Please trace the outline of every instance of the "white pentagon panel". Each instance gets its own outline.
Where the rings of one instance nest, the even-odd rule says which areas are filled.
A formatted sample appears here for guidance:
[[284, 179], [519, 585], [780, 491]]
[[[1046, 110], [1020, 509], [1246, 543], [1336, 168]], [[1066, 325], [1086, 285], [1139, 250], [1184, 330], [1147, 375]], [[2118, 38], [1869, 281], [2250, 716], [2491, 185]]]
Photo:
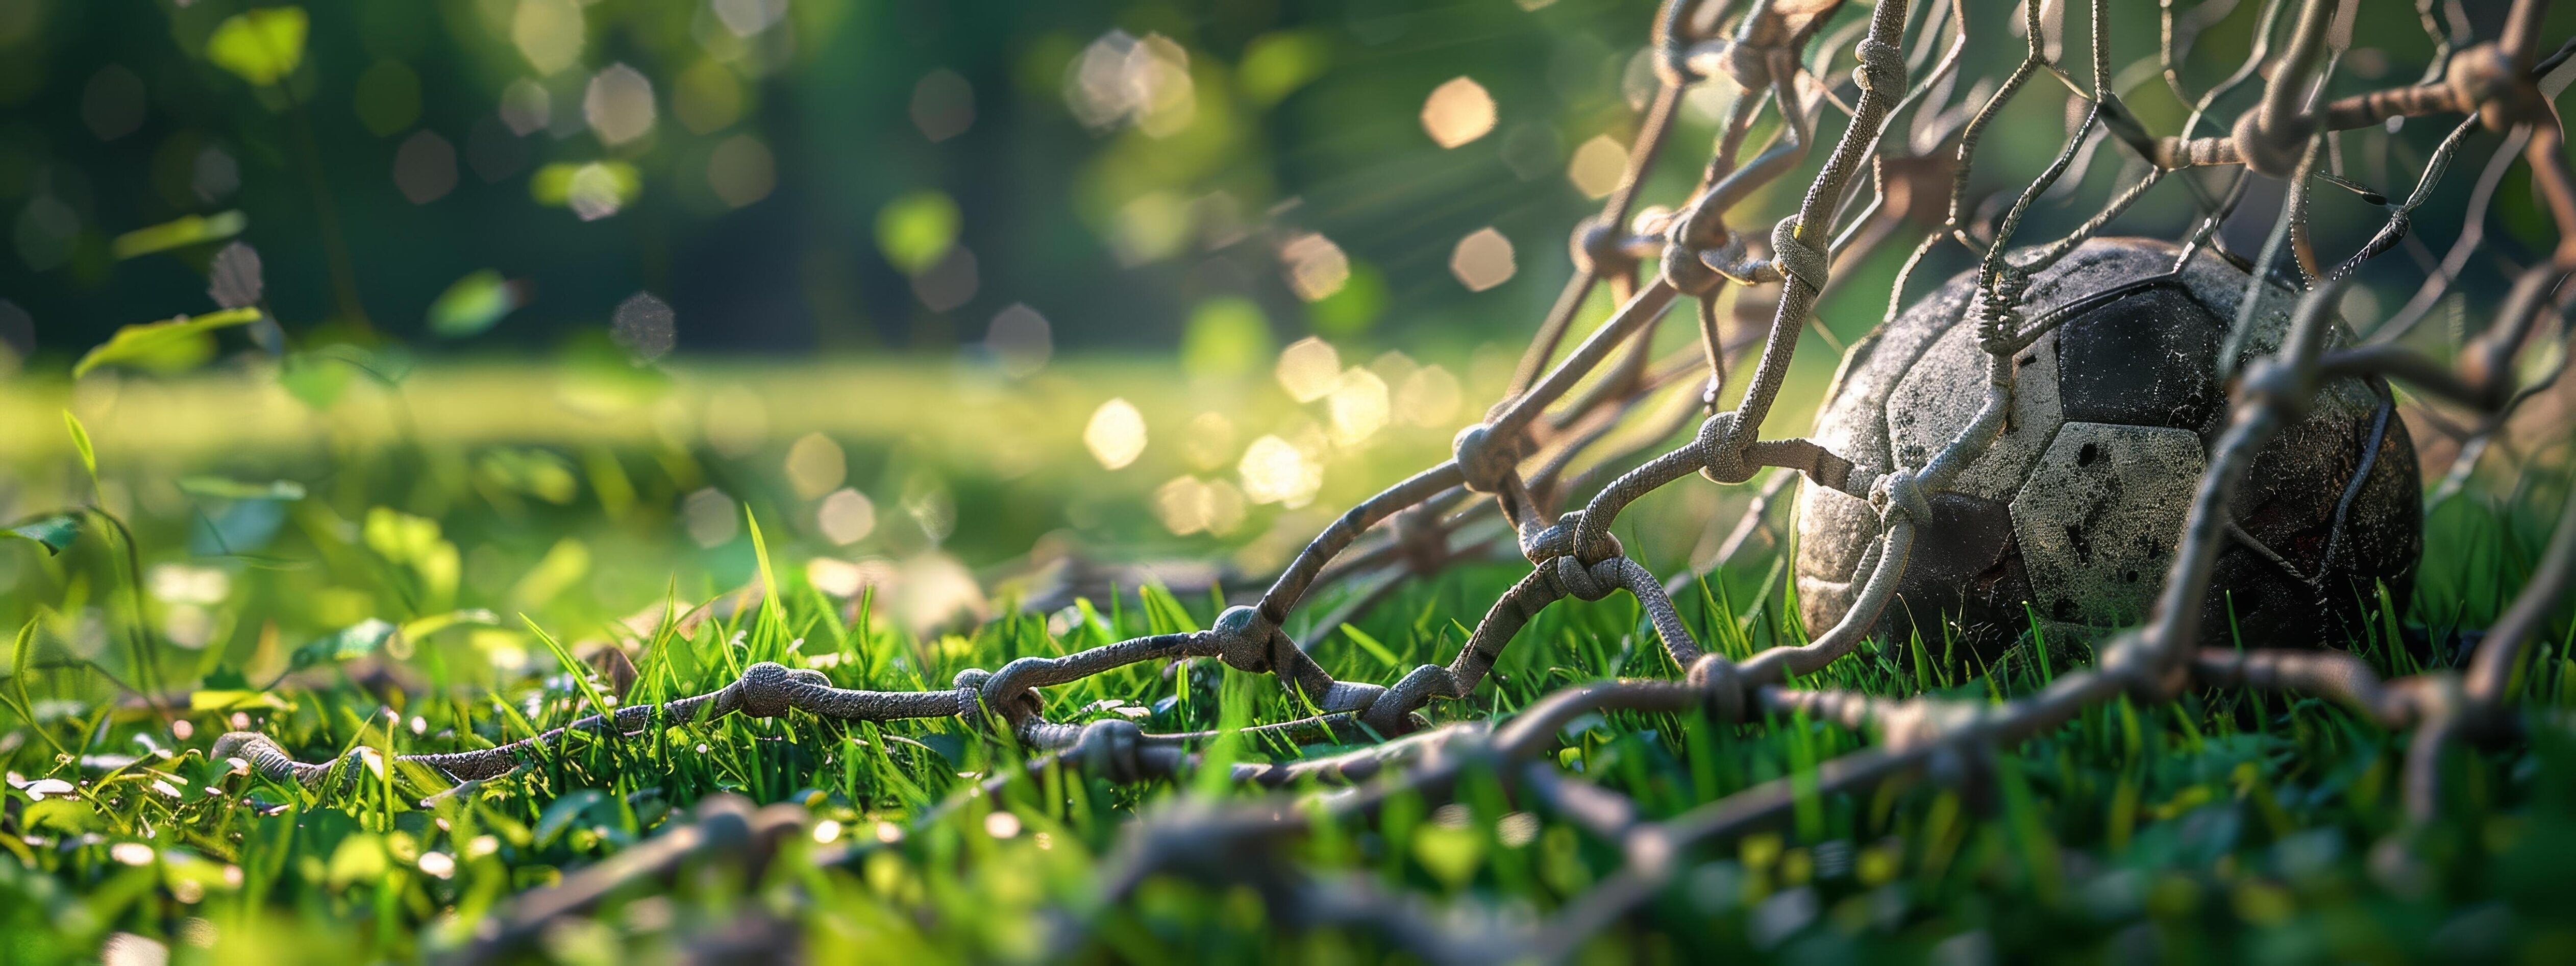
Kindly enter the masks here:
[[[1988, 356], [1978, 344], [1975, 324], [1963, 321], [1947, 330], [1909, 369], [1890, 396], [1886, 408], [1891, 453], [1897, 465], [1919, 469], [1938, 454], [1976, 416], [1986, 400]], [[1969, 464], [1947, 489], [1987, 499], [2010, 500], [2063, 420], [2059, 394], [2055, 336], [2052, 332], [2022, 351], [2008, 423], [1979, 458]]]
[[2039, 614], [2045, 618], [2104, 626], [2136, 622], [2146, 616], [2178, 538], [2206, 461], [2200, 438], [2184, 429], [2071, 422], [2062, 426], [2009, 508]]

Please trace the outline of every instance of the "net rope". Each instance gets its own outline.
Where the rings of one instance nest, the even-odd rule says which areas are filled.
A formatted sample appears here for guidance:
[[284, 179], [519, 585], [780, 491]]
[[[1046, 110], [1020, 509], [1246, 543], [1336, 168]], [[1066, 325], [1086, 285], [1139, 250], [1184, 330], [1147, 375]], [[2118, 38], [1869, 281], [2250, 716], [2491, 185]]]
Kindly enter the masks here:
[[[2418, 5], [2434, 56], [2421, 82], [2327, 100], [2321, 94], [2350, 42], [2351, 0], [2267, 0], [2245, 62], [2207, 91], [2189, 91], [2180, 67], [2197, 37], [2236, 6], [2163, 7], [2149, 70], [2114, 72], [2105, 0], [2092, 0], [2081, 80], [2061, 63], [2063, 4], [2025, 3], [2017, 13], [2025, 54], [2000, 78], [1961, 77], [1972, 36], [1964, 4], [1881, 0], [1862, 17], [1840, 18], [1842, 0], [1667, 0], [1648, 39], [1657, 82], [1620, 185], [1572, 234], [1573, 277], [1537, 329], [1501, 401], [1456, 436], [1451, 457], [1358, 503], [1321, 531], [1253, 604], [1226, 608], [1206, 631], [1160, 634], [958, 674], [947, 689], [907, 693], [841, 689], [823, 673], [761, 662], [720, 691], [595, 715], [498, 748], [395, 756], [473, 786], [526, 767], [574, 734], [611, 738], [731, 714], [864, 721], [959, 717], [1031, 756], [970, 792], [1057, 767], [1126, 782], [1166, 779], [1198, 768], [1204, 734], [1149, 734], [1130, 721], [1050, 722], [1039, 692], [1133, 664], [1211, 657], [1240, 672], [1272, 675], [1315, 715], [1253, 729], [1368, 745], [1340, 755], [1230, 767], [1243, 785], [1346, 787], [1199, 804], [1135, 822], [1092, 901], [1114, 904], [1154, 874], [1252, 885], [1282, 923], [1372, 928], [1433, 961], [1560, 957], [1670, 881], [1679, 851], [1783, 819], [1800, 794], [1840, 795], [1911, 775], [1972, 787], [1989, 777], [1995, 752], [2111, 701], [2165, 704], [2192, 687], [2291, 691], [2327, 699], [2386, 729], [2412, 731], [2402, 774], [2406, 812], [2419, 824], [2438, 815], [2441, 754], [2456, 742], [2510, 743], [2549, 713], [2513, 704], [2515, 666], [2576, 577], [2576, 500], [2561, 511], [2531, 575], [2465, 665], [2389, 680], [2349, 652], [2206, 646], [2195, 638], [2213, 567], [2256, 453], [2306, 413], [2329, 379], [2391, 379], [2451, 409], [2425, 415], [2462, 447], [2436, 494], [2458, 491], [2520, 404], [2554, 385], [2563, 361], [2529, 379], [2517, 362], [2564, 333], [2565, 282], [2576, 272], [2576, 185], [2552, 103], [2570, 47], [2541, 50], [2542, 0], [2515, 0], [2495, 38], [2452, 36], [2429, 0]], [[2240, 349], [2276, 265], [2301, 289], [2281, 344], [2230, 374], [2235, 390], [2148, 621], [2099, 645], [2097, 663], [2008, 701], [1891, 697], [1797, 683], [1856, 650], [1891, 602], [1941, 492], [1996, 439], [2014, 398], [2018, 352], [2040, 334], [2021, 313], [2029, 283], [2164, 183], [2181, 182], [2199, 215], [2181, 242], [2185, 261], [2245, 199], [2251, 174], [2284, 180], [2285, 193], [2228, 339]], [[1897, 272], [1885, 318], [1896, 318], [1915, 270], [1947, 244], [1978, 257], [1969, 318], [1987, 362], [1982, 408], [1923, 465], [1874, 474], [1811, 440], [1763, 434], [1820, 297], [1928, 201], [1946, 207]], [[1441, 795], [1481, 768], [1622, 851], [1626, 864], [1529, 930], [1453, 929], [1434, 907], [1367, 878], [1303, 872], [1273, 850], [1324, 821], [1368, 816], [1397, 794]], [[1821, 635], [1733, 660], [1697, 641], [1668, 594], [1769, 531], [1778, 497], [1797, 479], [1868, 501], [1878, 518], [1847, 613]], [[1698, 714], [1719, 727], [1790, 713], [1875, 735], [1866, 747], [1655, 822], [1617, 792], [1562, 772], [1547, 757], [1568, 721], [1601, 711]], [[1334, 678], [1283, 629], [1298, 607], [1335, 583], [1366, 589], [1312, 625], [1331, 629], [1404, 583], [1509, 547], [1532, 568], [1494, 602], [1451, 663], [1421, 665], [1389, 685]], [[1550, 605], [1633, 596], [1679, 676], [1592, 681], [1549, 693], [1505, 720], [1431, 725], [1432, 704], [1471, 698], [1518, 631]], [[507, 905], [487, 922], [476, 949], [494, 953], [640, 876], [663, 874], [692, 855], [772, 841], [795, 817], [716, 797], [694, 821]], [[2452, 362], [2398, 344], [2455, 286], [2504, 172], [2524, 168], [2561, 241], [2526, 267], [2484, 325], [2454, 341]], [[1692, 476], [1742, 485], [1767, 472], [1746, 513], [1694, 572], [1662, 579], [1627, 554], [1611, 527], [1638, 498]], [[2083, 104], [2062, 151], [1996, 215], [1970, 207], [1977, 151], [2006, 104], [2055, 81]], [[2407, 118], [2461, 116], [2398, 203], [2344, 178], [2333, 134]], [[1696, 186], [1673, 211], [1638, 210], [1647, 177], [1668, 152], [1687, 87], [1721, 77], [1736, 90]], [[2331, 338], [2339, 298], [2362, 263], [2404, 248], [2430, 269], [2413, 298], [2350, 345]], [[2508, 135], [2479, 179], [2458, 243], [2437, 260], [2409, 230], [2414, 216], [2477, 128]], [[2093, 218], [2008, 260], [2026, 216], [2045, 199], [2069, 198], [2099, 152], [2118, 152], [2129, 169]], [[2321, 260], [2306, 216], [2318, 185], [2357, 191], [2387, 211], [2383, 225], [2342, 261]], [[378, 753], [362, 747], [326, 762], [301, 762], [263, 733], [229, 732], [212, 751], [270, 779], [322, 786]], [[2153, 135], [2115, 93], [2122, 75], [2160, 80], [2191, 111], [2177, 132]], [[1736, 211], [1760, 189], [1791, 178], [1823, 149], [1794, 214], [1764, 228]], [[1659, 360], [1650, 343], [1678, 299], [1696, 302], [1697, 344]], [[1642, 415], [1664, 440], [1699, 418], [1687, 442], [1662, 452], [1602, 445]], [[2221, 99], [2261, 77], [2260, 101], [2228, 125], [2209, 115]], [[1617, 308], [1568, 349], [1579, 309], [1599, 289]], [[1756, 291], [1777, 291], [1766, 323], [1728, 331]], [[1750, 370], [1736, 407], [1717, 408], [1738, 363]], [[1082, 916], [1067, 913], [1054, 941], [1079, 942]], [[1698, 407], [1655, 404], [1694, 381]], [[1766, 117], [1777, 134], [1740, 161]], [[825, 862], [865, 854], [867, 845], [825, 850]]]

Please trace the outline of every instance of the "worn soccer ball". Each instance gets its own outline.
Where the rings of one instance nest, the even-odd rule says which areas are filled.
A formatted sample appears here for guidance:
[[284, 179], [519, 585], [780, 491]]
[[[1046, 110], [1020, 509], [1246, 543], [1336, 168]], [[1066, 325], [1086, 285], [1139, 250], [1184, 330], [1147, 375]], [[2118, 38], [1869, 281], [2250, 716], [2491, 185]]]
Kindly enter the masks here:
[[[1933, 659], [1993, 661], [2037, 632], [2054, 648], [2145, 619], [2168, 569], [2206, 463], [2229, 413], [2217, 363], [2247, 284], [2246, 270], [2205, 249], [2177, 269], [2178, 248], [2147, 238], [2094, 240], [2033, 277], [2022, 302], [2023, 332], [2054, 325], [2022, 351], [2007, 429], [1943, 491], [1927, 494], [1934, 519], [1921, 529], [1898, 592], [1873, 634], [1883, 646], [1907, 649], [1918, 636]], [[2359, 622], [2385, 583], [2392, 601], [2405, 602], [2422, 543], [2419, 478], [2414, 450], [2385, 384], [2347, 377], [2326, 383], [2309, 417], [2284, 431], [2260, 454], [2231, 514], [2237, 527], [2218, 557], [2199, 640], [2215, 646], [2340, 646], [2363, 631]], [[1849, 351], [1829, 391], [1812, 437], [1869, 474], [1923, 466], [1972, 419], [1984, 400], [1987, 361], [1970, 316], [1974, 272], [1954, 279]], [[1813, 634], [1841, 620], [1866, 575], [1854, 573], [1878, 525], [1869, 503], [1809, 482], [1798, 499], [1796, 576], [1803, 616]], [[2265, 299], [2239, 361], [2275, 350], [2297, 298], [2277, 290]], [[2350, 338], [2338, 321], [2333, 340]]]

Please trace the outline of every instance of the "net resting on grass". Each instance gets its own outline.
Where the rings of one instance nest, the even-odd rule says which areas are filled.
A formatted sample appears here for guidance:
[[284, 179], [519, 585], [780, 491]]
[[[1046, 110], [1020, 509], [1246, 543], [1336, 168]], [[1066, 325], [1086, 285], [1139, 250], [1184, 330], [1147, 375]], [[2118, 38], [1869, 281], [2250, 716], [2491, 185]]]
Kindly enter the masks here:
[[[1996, 750], [2112, 700], [2161, 704], [2196, 686], [2313, 693], [2389, 729], [2410, 730], [2403, 801], [2419, 823], [2438, 811], [2439, 756], [2453, 741], [2513, 741], [2527, 721], [2508, 701], [2517, 662], [2576, 574], [2576, 501], [2561, 514], [2531, 577], [2465, 666], [2389, 681], [2347, 652], [2206, 646], [2194, 638], [2236, 498], [2258, 453], [2336, 378], [2392, 380], [2458, 408], [2463, 477], [2514, 409], [2557, 378], [2520, 379], [2520, 355], [2564, 334], [2561, 287], [2576, 270], [2576, 187], [2552, 101], [2571, 49], [2541, 50], [2542, 1], [2516, 0], [2492, 39], [2444, 34], [2429, 0], [2420, 11], [2437, 53], [2422, 83], [2328, 100], [2325, 85], [2350, 43], [2351, 0], [2268, 0], [2244, 64], [2211, 90], [2189, 92], [2178, 68], [2201, 24], [2166, 7], [2152, 66], [2191, 114], [2178, 131], [2155, 135], [2116, 97], [2104, 0], [2092, 0], [2089, 77], [2081, 82], [2055, 59], [2063, 5], [2025, 4], [2018, 16], [2025, 56], [2000, 80], [1959, 77], [1972, 36], [1963, 5], [1886, 0], [1828, 34], [1841, 0], [1669, 1], [1653, 26], [1654, 94], [1620, 186], [1573, 234], [1576, 275], [1540, 326], [1503, 400], [1455, 438], [1454, 457], [1359, 503], [1321, 532], [1255, 604], [1226, 609], [1207, 631], [1157, 635], [960, 674], [946, 691], [878, 692], [837, 689], [822, 672], [759, 663], [719, 692], [594, 716], [517, 743], [476, 751], [398, 756], [470, 782], [507, 774], [573, 731], [613, 736], [734, 713], [870, 721], [957, 716], [1008, 734], [1044, 765], [1129, 782], [1193, 769], [1198, 734], [1150, 734], [1121, 719], [1075, 725], [1045, 720], [1039, 691], [1132, 664], [1201, 657], [1276, 678], [1317, 715], [1261, 727], [1374, 744], [1342, 755], [1233, 767], [1237, 780], [1275, 787], [1313, 781], [1355, 788], [1245, 803], [1199, 804], [1141, 821], [1093, 901], [1111, 904], [1157, 873], [1252, 885], [1283, 924], [1372, 927], [1433, 960], [1559, 954], [1664, 888], [1682, 849], [1782, 819], [1800, 793], [1839, 794], [1910, 776], [1978, 787]], [[2207, 249], [2253, 174], [2283, 180], [2284, 200], [2250, 275], [2234, 339], [2244, 338], [2276, 268], [2303, 290], [2276, 347], [2232, 373], [2232, 399], [2148, 621], [2100, 645], [2097, 664], [2014, 700], [1899, 699], [1797, 684], [1858, 647], [1894, 595], [1941, 492], [1997, 438], [2014, 394], [2028, 280], [2090, 240], [2163, 181], [2181, 182], [2197, 211], [2180, 257]], [[1979, 414], [1922, 465], [1873, 474], [1810, 440], [1762, 436], [1803, 328], [1840, 267], [1863, 258], [1911, 219], [1939, 223], [1913, 250], [1888, 297], [1890, 318], [1903, 306], [1906, 280], [1935, 248], [1955, 243], [1980, 257], [1969, 317], [1989, 365]], [[1627, 864], [1528, 933], [1455, 932], [1426, 904], [1384, 894], [1382, 885], [1305, 874], [1270, 850], [1326, 817], [1365, 815], [1396, 794], [1443, 795], [1467, 769], [1490, 769], [1511, 789], [1623, 848]], [[1842, 621], [1809, 640], [1733, 660], [1695, 641], [1658, 576], [1628, 556], [1610, 528], [1630, 502], [1693, 475], [1740, 485], [1772, 470], [1748, 518], [1697, 565], [1713, 568], [1769, 525], [1763, 516], [1792, 478], [1868, 500], [1879, 520]], [[2454, 282], [2466, 249], [2454, 249], [2404, 308], [2356, 341], [2334, 338], [2338, 296], [2358, 266], [2407, 242], [2410, 219], [2478, 127], [2507, 134], [2482, 187], [2520, 157], [2562, 241], [2520, 274], [2490, 319], [2456, 340], [2453, 363], [2396, 345]], [[1595, 711], [1698, 713], [1720, 727], [1787, 712], [1876, 733], [1871, 746], [1654, 823], [1619, 793], [1562, 773], [1546, 757], [1566, 722]], [[1508, 538], [1533, 568], [1492, 605], [1454, 660], [1380, 684], [1335, 679], [1284, 630], [1293, 610], [1327, 582], [1367, 589], [1316, 626], [1330, 629], [1398, 583], [1499, 548]], [[1500, 724], [1429, 724], [1432, 703], [1470, 697], [1515, 634], [1544, 607], [1624, 593], [1634, 596], [1680, 674], [1676, 679], [1595, 681], [1551, 693]], [[2060, 83], [2085, 109], [2059, 155], [1995, 217], [1968, 209], [1978, 145], [2006, 102]], [[2412, 117], [2463, 115], [2397, 203], [2331, 173], [2331, 134]], [[1697, 186], [1675, 211], [1636, 211], [1640, 188], [1674, 130], [1685, 88], [1714, 77], [1736, 90]], [[2097, 214], [2063, 238], [2016, 239], [2033, 205], [2107, 149], [2131, 169]], [[2317, 185], [2357, 190], [2388, 213], [2383, 226], [2341, 261], [2321, 260], [2306, 214]], [[320, 783], [339, 763], [299, 763], [264, 735], [229, 733], [215, 747], [274, 779]], [[1766, 229], [1741, 224], [1736, 206], [1797, 171], [1824, 149], [1795, 214]], [[1659, 360], [1649, 344], [1676, 300], [1696, 302], [1700, 344]], [[1603, 445], [1641, 412], [1658, 440], [1701, 418], [1688, 443], [1661, 453]], [[2226, 126], [2204, 115], [2266, 67], [2259, 104]], [[1600, 287], [1618, 306], [1609, 319], [1564, 351], [1576, 311]], [[599, 893], [638, 863], [604, 863], [557, 886]], [[1720, 411], [1729, 372], [1758, 345], [1738, 406]], [[522, 897], [512, 931], [537, 910], [578, 905], [552, 890]], [[1777, 291], [1766, 320], [1735, 321], [1755, 291]], [[2460, 244], [2475, 249], [2489, 191], [2481, 190]], [[1745, 161], [1756, 123], [1772, 115], [1777, 134]], [[1829, 111], [1848, 120], [1830, 146], [1819, 129]], [[1850, 87], [1827, 79], [1849, 57]]]

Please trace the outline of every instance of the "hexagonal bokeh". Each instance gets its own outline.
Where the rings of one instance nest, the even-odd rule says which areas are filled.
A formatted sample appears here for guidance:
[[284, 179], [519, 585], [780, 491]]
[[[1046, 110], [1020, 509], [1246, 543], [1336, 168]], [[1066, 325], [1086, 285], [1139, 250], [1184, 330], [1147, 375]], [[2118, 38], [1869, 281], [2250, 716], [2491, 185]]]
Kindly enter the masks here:
[[2011, 504], [2014, 527], [2039, 612], [2050, 619], [2107, 626], [2136, 621], [2148, 612], [2206, 463], [2200, 436], [2186, 429], [2069, 422], [2062, 427]]
[[[1922, 467], [1947, 446], [1958, 430], [1970, 423], [1986, 401], [1988, 356], [1978, 343], [1975, 324], [1964, 320], [1953, 325], [1908, 369], [1885, 405], [1890, 444], [1896, 466]], [[1951, 483], [1949, 489], [1986, 499], [2009, 500], [2061, 422], [2056, 336], [2053, 332], [2023, 351], [2007, 426], [1980, 456]]]

